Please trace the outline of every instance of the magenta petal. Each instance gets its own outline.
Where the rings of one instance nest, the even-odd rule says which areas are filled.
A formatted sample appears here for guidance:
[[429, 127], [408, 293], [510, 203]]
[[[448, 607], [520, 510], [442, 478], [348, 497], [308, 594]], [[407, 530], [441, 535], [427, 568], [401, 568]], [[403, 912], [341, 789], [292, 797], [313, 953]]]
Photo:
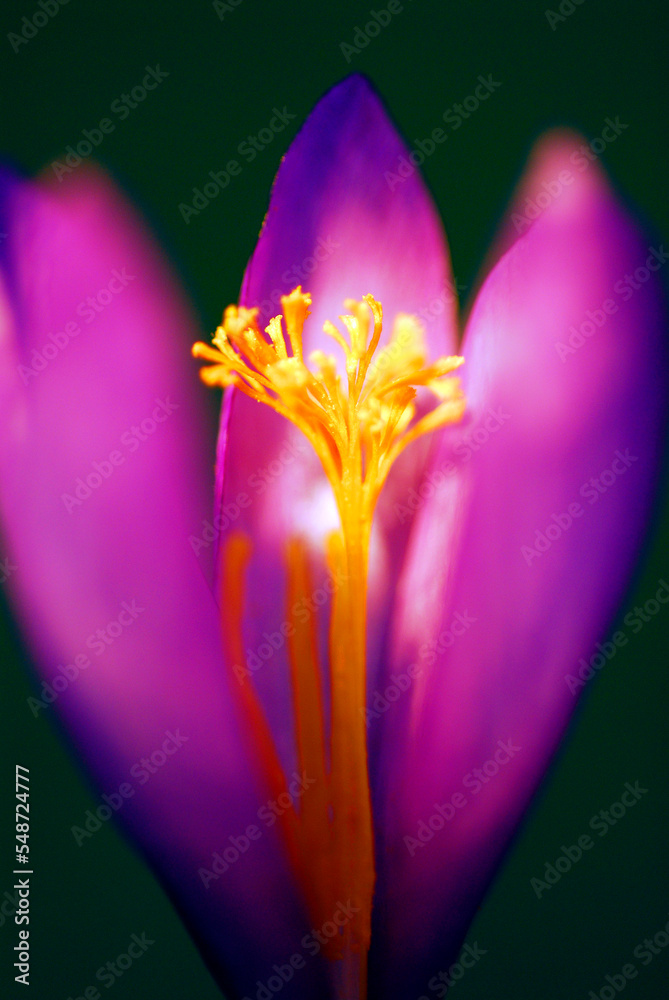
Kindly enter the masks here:
[[314, 296], [308, 348], [332, 349], [332, 341], [321, 332], [324, 320], [336, 321], [346, 297], [359, 299], [370, 292], [383, 303], [385, 316], [390, 320], [400, 311], [422, 315], [433, 354], [452, 351], [456, 338], [456, 305], [446, 246], [440, 219], [418, 171], [398, 173], [400, 162], [411, 168], [408, 150], [389, 119], [381, 101], [365, 78], [355, 74], [333, 88], [317, 105], [292, 144], [278, 172], [261, 235], [243, 282], [242, 302], [249, 306], [260, 305], [265, 322], [280, 310], [279, 296], [300, 284]]
[[[367, 80], [354, 75], [332, 89], [316, 107], [291, 146], [279, 170], [260, 239], [244, 279], [241, 300], [246, 306], [260, 306], [262, 325], [281, 311], [280, 297], [299, 284], [313, 296], [313, 312], [306, 324], [305, 357], [316, 347], [339, 355], [339, 349], [321, 330], [326, 319], [336, 323], [345, 299], [371, 293], [384, 304], [384, 338], [388, 340], [397, 312], [416, 313], [425, 321], [432, 356], [453, 352], [456, 341], [455, 300], [445, 240], [435, 208], [418, 171], [405, 178], [396, 172], [402, 159], [411, 168], [408, 151]], [[322, 558], [324, 533], [338, 525], [333, 502], [319, 463], [301, 434], [270, 410], [232, 391], [224, 407], [218, 469], [219, 513], [224, 532], [241, 529], [252, 538], [258, 556], [250, 566], [250, 591], [256, 598], [247, 623], [247, 646], [255, 663], [265, 635], [274, 635], [286, 619], [283, 550], [289, 535], [304, 534], [312, 540], [318, 585], [327, 577]], [[373, 556], [371, 588], [373, 598], [369, 660], [375, 664], [396, 574], [401, 565], [407, 531], [384, 510], [392, 504], [393, 482], [386, 489]], [[277, 726], [290, 716], [284, 650], [280, 650], [254, 680]], [[285, 738], [287, 754], [293, 737]]]
[[[80, 168], [75, 179], [51, 192], [20, 182], [10, 182], [10, 201], [3, 201], [4, 256], [0, 300], [0, 506], [8, 551], [18, 568], [11, 578], [12, 595], [43, 678], [57, 692], [54, 708], [35, 700], [32, 711], [61, 714], [100, 791], [118, 796], [120, 786], [133, 789], [118, 815], [135, 836], [192, 929], [218, 977], [241, 995], [288, 954], [305, 928], [277, 835], [258, 822], [258, 810], [266, 796], [257, 784], [221, 661], [218, 610], [189, 540], [210, 516], [212, 450], [200, 386], [188, 349], [199, 333], [172, 273], [104, 175]], [[206, 888], [199, 872], [255, 822], [263, 837]], [[148, 778], [139, 762], [155, 753], [166, 755], [164, 766]], [[318, 981], [318, 967], [314, 965], [301, 986]]]
[[[597, 165], [580, 174], [572, 165], [573, 180], [497, 263], [477, 298], [462, 348], [469, 423], [444, 437], [434, 468], [444, 472], [445, 486], [417, 517], [395, 619], [394, 669], [400, 674], [414, 661], [421, 672], [399, 706], [379, 720], [386, 749], [375, 776], [380, 870], [374, 965], [380, 995], [392, 999], [426, 992], [427, 981], [453, 959], [477, 904], [557, 746], [579, 695], [579, 658], [590, 660], [617, 610], [644, 537], [658, 466], [666, 409], [666, 356], [663, 340], [663, 303], [657, 275], [665, 249], [647, 242], [614, 197]], [[421, 844], [417, 835], [436, 815], [434, 838]], [[569, 139], [552, 152], [569, 161]], [[483, 783], [473, 773], [491, 761]], [[534, 188], [551, 173], [529, 179]]]

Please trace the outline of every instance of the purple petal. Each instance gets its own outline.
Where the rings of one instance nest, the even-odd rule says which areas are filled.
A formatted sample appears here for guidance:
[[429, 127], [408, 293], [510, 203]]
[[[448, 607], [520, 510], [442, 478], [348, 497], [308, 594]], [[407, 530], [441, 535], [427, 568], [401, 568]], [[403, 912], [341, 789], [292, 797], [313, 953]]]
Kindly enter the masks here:
[[[379, 892], [373, 962], [379, 994], [392, 999], [426, 992], [427, 981], [452, 962], [476, 907], [561, 738], [582, 686], [579, 680], [580, 658], [590, 660], [619, 606], [644, 535], [656, 479], [666, 411], [663, 306], [657, 272], [665, 258], [663, 246], [649, 244], [617, 202], [597, 165], [580, 172], [568, 138], [552, 148], [561, 163], [571, 162], [571, 178], [496, 265], [476, 300], [462, 350], [470, 422], [444, 437], [432, 473], [441, 475], [443, 486], [418, 515], [396, 610], [393, 666], [400, 675], [414, 662], [420, 672], [401, 702], [378, 721], [385, 743], [375, 780], [379, 838]], [[552, 172], [529, 178], [530, 190], [553, 180]]]
[[450, 351], [456, 342], [456, 305], [442, 225], [418, 170], [410, 171], [409, 151], [388, 118], [380, 99], [364, 77], [353, 75], [334, 87], [317, 105], [293, 143], [278, 172], [261, 235], [243, 282], [242, 302], [249, 306], [260, 305], [265, 322], [279, 311], [279, 296], [300, 284], [313, 295], [313, 312], [309, 324], [308, 349], [332, 349], [332, 341], [321, 332], [324, 320], [337, 320], [345, 298], [360, 298], [369, 292], [382, 301], [388, 321], [399, 312], [423, 314], [431, 349], [436, 354]]
[[[197, 938], [217, 977], [240, 996], [288, 956], [306, 928], [279, 837], [257, 819], [265, 794], [256, 779], [247, 734], [240, 729], [231, 681], [223, 668], [217, 607], [191, 544], [210, 515], [212, 437], [207, 424], [203, 389], [188, 351], [199, 333], [175, 277], [105, 176], [82, 168], [66, 185], [51, 191], [10, 180], [2, 201], [5, 263], [2, 273], [0, 348], [0, 501], [8, 551], [18, 568], [11, 578], [12, 596], [47, 689], [47, 700], [32, 703], [36, 715], [49, 711], [50, 693], [99, 789], [110, 796], [131, 789], [118, 814], [139, 842]], [[250, 823], [263, 835], [206, 888], [198, 869], [211, 869], [215, 852], [234, 854], [229, 837], [243, 837]], [[313, 962], [300, 984], [306, 995], [318, 996], [318, 965]], [[139, 762], [153, 756], [154, 774]]]
[[[382, 302], [384, 310], [384, 341], [389, 339], [394, 316], [399, 312], [419, 314], [425, 323], [431, 356], [453, 352], [456, 341], [455, 297], [444, 237], [434, 206], [419, 174], [410, 164], [408, 151], [387, 116], [380, 100], [365, 79], [354, 75], [335, 87], [321, 100], [294, 141], [279, 170], [260, 239], [244, 279], [241, 300], [246, 306], [260, 306], [262, 324], [281, 311], [279, 298], [299, 284], [313, 295], [313, 312], [306, 325], [305, 358], [314, 348], [340, 352], [322, 330], [324, 320], [336, 322], [346, 298], [359, 298], [369, 292]], [[317, 586], [327, 577], [323, 562], [323, 537], [338, 524], [331, 493], [319, 464], [302, 435], [275, 413], [236, 392], [229, 392], [224, 406], [218, 469], [219, 514], [224, 531], [241, 529], [252, 538], [258, 557], [250, 562], [250, 592], [257, 596], [246, 625], [247, 647], [255, 656], [264, 642], [263, 634], [275, 634], [286, 618], [283, 546], [291, 535], [304, 534], [312, 541]], [[388, 483], [378, 516], [370, 582], [370, 673], [373, 677], [395, 580], [401, 565], [407, 532], [389, 512], [397, 478]], [[283, 649], [253, 678], [284, 745], [284, 756], [289, 765], [292, 741], [287, 671]], [[425, 452], [419, 448], [403, 463], [404, 475], [425, 460]], [[321, 616], [321, 632], [327, 632], [327, 612]]]

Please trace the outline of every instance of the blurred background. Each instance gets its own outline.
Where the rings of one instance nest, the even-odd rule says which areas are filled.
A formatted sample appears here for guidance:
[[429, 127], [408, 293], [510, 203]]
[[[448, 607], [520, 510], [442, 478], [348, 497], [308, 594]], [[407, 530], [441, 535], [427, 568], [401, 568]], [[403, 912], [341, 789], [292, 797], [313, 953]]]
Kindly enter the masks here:
[[[534, 138], [550, 124], [568, 124], [582, 131], [649, 230], [649, 246], [669, 238], [669, 198], [667, 187], [666, 43], [669, 15], [664, 3], [637, 5], [606, 0], [451, 3], [437, 0], [320, 4], [252, 0], [159, 2], [23, 0], [2, 5], [0, 38], [2, 88], [0, 140], [3, 154], [28, 173], [59, 170], [68, 151], [109, 120], [94, 152], [143, 212], [176, 264], [202, 318], [203, 332], [214, 330], [224, 305], [236, 299], [244, 267], [255, 244], [275, 170], [300, 124], [324, 91], [353, 70], [369, 74], [410, 146], [418, 148], [450, 111], [461, 123], [426, 159], [423, 168], [446, 226], [456, 279], [463, 303]], [[625, 993], [636, 1000], [658, 999], [669, 976], [669, 947], [644, 965], [633, 950], [669, 922], [667, 759], [669, 606], [663, 604], [635, 633], [624, 617], [651, 599], [669, 574], [666, 488], [654, 530], [618, 622], [630, 638], [590, 684], [568, 739], [467, 940], [485, 953], [449, 994], [460, 1000], [559, 1000], [614, 995], [610, 982], [630, 960], [640, 969]], [[80, 997], [100, 966], [126, 950], [133, 933], [145, 933], [156, 944], [113, 984], [114, 998], [215, 999], [220, 995], [161, 889], [111, 822], [78, 847], [70, 829], [99, 803], [62, 737], [52, 709], [33, 715], [26, 701], [35, 688], [5, 604], [0, 614], [2, 652], [3, 828], [11, 824], [14, 763], [30, 766], [32, 777], [32, 842], [37, 872], [32, 891], [33, 998], [56, 1000]], [[592, 816], [619, 800], [626, 782], [648, 789], [638, 803], [539, 899], [531, 882], [586, 832]], [[0, 906], [3, 995], [22, 995], [13, 980], [10, 906]], [[233, 158], [242, 168], [206, 206], [190, 213], [195, 193]], [[479, 84], [479, 76], [496, 83], [488, 99], [465, 117], [457, 109]], [[0, 867], [0, 905], [12, 884], [11, 840], [3, 840]]]

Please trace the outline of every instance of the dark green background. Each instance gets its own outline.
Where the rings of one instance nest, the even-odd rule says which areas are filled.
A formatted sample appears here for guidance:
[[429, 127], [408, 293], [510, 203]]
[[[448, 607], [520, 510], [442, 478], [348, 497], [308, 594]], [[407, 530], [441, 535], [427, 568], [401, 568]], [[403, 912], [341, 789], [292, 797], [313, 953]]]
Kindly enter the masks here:
[[[474, 91], [478, 75], [492, 74], [503, 86], [426, 162], [424, 170], [447, 227], [457, 281], [469, 287], [533, 138], [548, 124], [571, 123], [592, 138], [601, 134], [605, 118], [618, 116], [629, 126], [604, 154], [604, 162], [621, 188], [659, 233], [669, 234], [667, 171], [666, 5], [586, 0], [551, 31], [542, 2], [461, 3], [409, 0], [381, 34], [347, 64], [340, 48], [382, 3], [298, 3], [243, 0], [220, 20], [210, 2], [128, 3], [72, 0], [16, 54], [6, 36], [39, 8], [31, 1], [4, 5], [0, 28], [2, 149], [31, 173], [48, 164], [109, 113], [111, 101], [141, 82], [146, 66], [158, 63], [170, 76], [102, 142], [98, 154], [142, 208], [172, 254], [201, 312], [205, 331], [214, 328], [224, 304], [235, 299], [245, 264], [253, 248], [276, 168], [300, 122], [325, 90], [353, 69], [367, 72], [409, 141], [423, 138], [441, 123], [442, 112]], [[601, 671], [574, 722], [570, 737], [469, 936], [488, 952], [452, 991], [457, 1000], [583, 999], [631, 959], [634, 946], [669, 920], [667, 865], [667, 659], [669, 611], [663, 610]], [[16, 936], [9, 920], [0, 929], [2, 994], [64, 1000], [94, 981], [96, 968], [125, 949], [132, 933], [145, 931], [156, 943], [113, 987], [113, 998], [216, 999], [218, 992], [159, 887], [111, 823], [78, 849], [69, 830], [97, 802], [57, 729], [52, 709], [34, 719], [25, 702], [31, 690], [16, 633], [5, 610], [1, 619], [3, 658], [2, 736], [9, 738], [0, 785], [3, 817], [11, 818], [14, 762], [31, 767], [35, 868], [32, 901], [33, 982], [31, 990], [15, 987], [9, 950]], [[650, 789], [637, 807], [539, 901], [529, 880], [588, 828], [591, 816], [617, 799], [626, 780]], [[177, 207], [230, 159], [243, 139], [268, 124], [275, 105], [297, 116], [200, 216], [185, 224]], [[650, 598], [669, 571], [665, 512], [622, 613]], [[669, 948], [625, 988], [625, 998], [660, 998], [669, 975]], [[11, 884], [11, 846], [0, 853], [0, 894]]]

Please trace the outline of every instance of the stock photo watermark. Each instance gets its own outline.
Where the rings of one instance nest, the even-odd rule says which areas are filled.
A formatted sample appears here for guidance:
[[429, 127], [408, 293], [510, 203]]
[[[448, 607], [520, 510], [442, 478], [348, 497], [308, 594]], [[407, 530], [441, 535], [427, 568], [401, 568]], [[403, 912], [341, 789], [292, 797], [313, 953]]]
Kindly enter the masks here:
[[[51, 164], [52, 170], [60, 183], [66, 175], [71, 174], [91, 153], [101, 145], [105, 137], [116, 130], [116, 122], [109, 117], [102, 117], [94, 127], [82, 130], [81, 134], [82, 138], [67, 146], [62, 160], [54, 160]], [[132, 111], [145, 101], [149, 93], [155, 90], [169, 75], [157, 63], [155, 67], [146, 66], [142, 82], [132, 87], [129, 92], [123, 93], [110, 103], [110, 113], [116, 116], [119, 121], [124, 121]]]
[[[590, 990], [587, 1000], [612, 1000], [625, 989], [629, 982], [636, 978], [640, 970], [634, 962], [627, 962], [621, 967], [620, 971], [606, 974], [604, 978], [605, 982], [597, 992]], [[669, 946], [669, 920], [650, 937], [646, 937], [635, 946], [632, 952], [633, 957], [639, 962], [642, 968], [649, 966], [655, 958], [663, 954]]]
[[396, 502], [393, 506], [393, 510], [401, 525], [409, 520], [423, 507], [426, 502], [439, 493], [446, 483], [448, 478], [457, 472], [460, 467], [471, 459], [511, 417], [500, 406], [495, 409], [490, 408], [478, 418], [472, 427], [463, 432], [453, 448], [453, 453], [460, 460], [457, 464], [449, 460], [424, 473], [419, 486], [410, 488], [403, 503]]
[[[292, 289], [296, 283], [304, 284], [308, 282], [312, 274], [318, 269], [319, 265], [327, 260], [341, 248], [341, 244], [333, 240], [329, 234], [327, 237], [319, 236], [309, 254], [299, 262], [294, 263], [281, 274], [281, 282]], [[286, 294], [285, 290], [273, 289], [268, 298], [258, 302], [257, 306], [262, 313], [275, 315], [280, 309], [281, 297]]]
[[[530, 885], [538, 899], [553, 888], [573, 867], [581, 861], [587, 851], [592, 850], [596, 842], [587, 832], [578, 836], [572, 844], [561, 844], [560, 853], [552, 862], [546, 861], [541, 877], [537, 876], [530, 878]], [[626, 782], [619, 799], [606, 808], [592, 815], [587, 828], [601, 838], [606, 837], [610, 830], [635, 807], [648, 790], [640, 786], [639, 781], [633, 783]]]
[[398, 0], [391, 0], [379, 10], [369, 9], [369, 20], [361, 26], [355, 24], [351, 42], [342, 41], [339, 45], [340, 50], [346, 62], [350, 63], [354, 56], [361, 53], [369, 45], [371, 40], [379, 35], [382, 29], [388, 26], [396, 15], [404, 11], [404, 5]]
[[[128, 944], [123, 951], [113, 959], [106, 962], [98, 968], [95, 974], [95, 980], [109, 990], [156, 941], [147, 937], [146, 931], [139, 934], [133, 933]], [[80, 994], [68, 996], [67, 1000], [101, 1000], [102, 995], [96, 985], [92, 984], [83, 989]]]
[[[417, 167], [423, 164], [427, 158], [433, 154], [439, 146], [446, 142], [450, 134], [440, 127], [436, 127], [426, 138], [414, 140], [414, 147], [407, 156], [403, 154], [399, 156], [394, 171], [384, 171], [384, 178], [391, 192], [415, 173]], [[456, 102], [443, 112], [442, 119], [452, 132], [457, 131], [478, 109], [490, 96], [502, 86], [502, 82], [494, 79], [493, 74], [487, 74], [487, 76], [479, 75], [473, 91], [460, 102]]]
[[73, 339], [83, 332], [82, 319], [85, 326], [93, 323], [99, 315], [107, 309], [132, 281], [136, 280], [137, 275], [128, 274], [126, 267], [113, 269], [109, 279], [104, 286], [80, 301], [74, 311], [76, 319], [74, 317], [62, 325], [61, 329], [49, 332], [41, 346], [31, 349], [29, 365], [17, 365], [17, 370], [24, 384], [28, 385], [31, 379], [36, 377], [69, 346]]
[[[480, 960], [484, 956], [488, 953], [487, 949], [482, 949], [476, 941], [472, 944], [466, 943], [456, 961], [445, 970], [441, 970], [428, 981], [427, 989], [440, 1000], [445, 997], [452, 986], [463, 978], [468, 970], [473, 968]], [[432, 1000], [434, 999], [422, 994], [417, 1000]]]
[[276, 457], [265, 466], [256, 468], [249, 476], [246, 484], [250, 492], [240, 491], [235, 497], [224, 504], [212, 520], [205, 519], [202, 523], [202, 532], [198, 535], [190, 534], [189, 542], [195, 554], [199, 555], [201, 551], [209, 548], [220, 536], [221, 532], [226, 531], [239, 517], [242, 511], [250, 507], [254, 497], [262, 496], [272, 484], [280, 478], [287, 467], [291, 466], [296, 459], [309, 451], [305, 439], [288, 437], [281, 446]]
[[12, 563], [9, 557], [6, 557], [0, 561], [0, 585], [5, 584], [19, 567]]
[[[420, 318], [428, 322], [441, 315], [448, 305], [459, 302], [459, 293], [463, 293], [467, 290], [468, 286], [453, 277], [453, 279], [446, 282], [443, 289], [440, 294], [430, 301], [430, 303], [416, 314]], [[394, 346], [394, 341], [389, 347]]]
[[[522, 545], [520, 552], [528, 566], [544, 554], [571, 528], [574, 523], [584, 515], [587, 509], [578, 501], [570, 502], [566, 509], [558, 513], [552, 513], [550, 522], [542, 530], [536, 529], [532, 545]], [[610, 467], [604, 470], [596, 477], [591, 477], [579, 488], [579, 496], [588, 501], [589, 506], [597, 504], [600, 499], [616, 482], [619, 478], [627, 472], [638, 459], [627, 449], [623, 452], [617, 449]]]
[[[90, 668], [93, 662], [88, 652], [81, 651], [75, 654], [69, 663], [60, 665], [50, 681], [42, 681], [40, 697], [31, 696], [27, 698], [27, 704], [34, 717], [54, 703], [80, 676], [82, 672]], [[106, 651], [126, 630], [132, 626], [144, 609], [134, 600], [121, 602], [118, 615], [90, 634], [85, 642], [84, 646], [98, 657], [102, 656]]]
[[120, 437], [120, 447], [111, 451], [107, 456], [92, 462], [90, 471], [76, 478], [71, 493], [61, 493], [61, 500], [70, 515], [97, 491], [114, 473], [116, 469], [125, 464], [127, 458], [136, 452], [181, 405], [166, 399], [156, 399], [156, 405], [150, 414], [138, 423], [128, 428]]
[[19, 908], [20, 896], [17, 888], [13, 894], [5, 889], [0, 906], [0, 927], [2, 927], [8, 919], [13, 920]]
[[[200, 187], [192, 187], [193, 197], [189, 202], [181, 201], [178, 206], [178, 210], [186, 225], [190, 224], [191, 218], [199, 216], [218, 195], [229, 186], [233, 178], [241, 174], [243, 165], [238, 159], [230, 159], [223, 169], [209, 171], [208, 178]], [[253, 162], [259, 154], [273, 142], [277, 135], [284, 131], [289, 122], [295, 120], [297, 116], [289, 111], [285, 105], [280, 109], [275, 106], [270, 113], [272, 116], [266, 125], [253, 135], [248, 135], [237, 145], [237, 154], [247, 163]]]
[[[565, 681], [571, 693], [575, 694], [609, 662], [615, 657], [619, 649], [627, 645], [629, 637], [624, 630], [618, 630], [604, 643], [596, 642], [596, 652], [587, 660], [582, 656], [579, 660], [579, 667], [576, 674], [565, 674]], [[660, 578], [658, 589], [653, 597], [646, 600], [642, 606], [636, 606], [624, 616], [623, 623], [634, 635], [639, 633], [647, 623], [651, 621], [669, 601], [669, 583]]]
[[140, 759], [131, 766], [128, 774], [135, 781], [122, 782], [116, 790], [102, 795], [103, 802], [94, 810], [86, 810], [82, 826], [74, 825], [70, 829], [77, 846], [81, 847], [84, 842], [89, 839], [117, 812], [121, 809], [127, 800], [135, 796], [138, 787], [145, 785], [154, 774], [158, 773], [190, 738], [177, 731], [166, 730], [164, 734], [165, 738], [160, 747]]
[[256, 816], [262, 827], [254, 823], [247, 825], [243, 831], [237, 835], [229, 835], [225, 846], [211, 856], [210, 868], [200, 867], [197, 872], [206, 890], [224, 874], [250, 849], [252, 843], [262, 838], [263, 828], [270, 829], [286, 811], [292, 809], [296, 803], [312, 785], [316, 784], [316, 779], [307, 775], [306, 770], [300, 774], [294, 771], [285, 791], [281, 792], [275, 800], [269, 800], [258, 809]]
[[[523, 212], [513, 212], [510, 217], [517, 233], [521, 233], [526, 229], [576, 181], [576, 175], [571, 169], [563, 168], [557, 175], [541, 182], [541, 190], [532, 198], [528, 196], [525, 200]], [[619, 115], [613, 119], [606, 117], [600, 135], [581, 145], [570, 154], [569, 160], [580, 174], [585, 172], [599, 157], [610, 144], [616, 140], [630, 125], [620, 121]]]
[[556, 11], [547, 8], [544, 13], [552, 32], [556, 30], [557, 26], [567, 20], [586, 0], [561, 0], [561, 1]]
[[416, 679], [422, 675], [425, 666], [429, 666], [436, 662], [437, 657], [453, 645], [456, 640], [467, 632], [471, 625], [476, 623], [478, 619], [471, 617], [466, 609], [463, 613], [455, 612], [448, 626], [441, 631], [438, 637], [423, 644], [418, 651], [418, 660], [412, 663], [403, 671], [390, 674], [390, 682], [381, 690], [376, 690], [367, 702], [367, 706], [360, 711], [364, 713], [367, 728], [373, 720], [381, 718], [401, 696], [409, 690]]
[[[593, 310], [586, 310], [584, 317], [578, 325], [573, 324], [568, 328], [569, 336], [565, 342], [559, 341], [555, 343], [557, 353], [563, 363], [588, 342], [593, 335], [607, 323], [610, 316], [615, 315], [619, 310], [619, 303], [612, 297], [608, 297]], [[660, 248], [648, 247], [645, 263], [636, 267], [631, 274], [627, 273], [615, 282], [611, 293], [624, 303], [628, 302], [638, 290], [642, 288], [654, 272], [659, 271], [669, 259], [669, 255], [661, 244]]]
[[497, 747], [490, 758], [482, 763], [480, 767], [473, 769], [462, 778], [463, 791], [455, 791], [446, 802], [434, 804], [434, 811], [429, 817], [418, 822], [414, 836], [405, 834], [403, 840], [409, 854], [412, 858], [419, 849], [424, 849], [427, 844], [453, 820], [459, 810], [465, 808], [469, 801], [481, 791], [521, 750], [510, 738], [504, 741], [498, 740]]
[[226, 14], [231, 13], [245, 1], [243, 0], [217, 0], [213, 0], [212, 6], [217, 15], [219, 20], [223, 21]]
[[284, 620], [276, 630], [270, 633], [263, 631], [262, 636], [263, 641], [254, 650], [246, 648], [244, 665], [235, 663], [232, 669], [239, 683], [243, 685], [247, 679], [255, 674], [280, 650], [285, 646], [288, 639], [295, 635], [297, 630], [294, 622], [305, 624], [325, 606], [329, 599], [339, 588], [345, 577], [342, 572], [328, 574], [320, 585], [308, 596], [304, 595], [294, 602], [290, 610], [291, 618]]
[[253, 997], [245, 996], [241, 1000], [269, 1000], [282, 991], [285, 985], [292, 980], [296, 973], [306, 967], [307, 962], [304, 952], [309, 957], [316, 957], [328, 943], [341, 934], [342, 928], [346, 926], [360, 910], [349, 898], [346, 903], [339, 901], [329, 920], [325, 921], [319, 928], [312, 928], [301, 940], [301, 951], [296, 951], [282, 964], [273, 964], [272, 973], [266, 980], [256, 980], [256, 990]]
[[39, 30], [47, 25], [59, 12], [61, 7], [67, 5], [71, 0], [38, 0], [36, 8], [31, 15], [22, 17], [20, 31], [8, 33], [7, 38], [14, 52], [18, 53], [22, 45], [26, 44], [37, 35]]

